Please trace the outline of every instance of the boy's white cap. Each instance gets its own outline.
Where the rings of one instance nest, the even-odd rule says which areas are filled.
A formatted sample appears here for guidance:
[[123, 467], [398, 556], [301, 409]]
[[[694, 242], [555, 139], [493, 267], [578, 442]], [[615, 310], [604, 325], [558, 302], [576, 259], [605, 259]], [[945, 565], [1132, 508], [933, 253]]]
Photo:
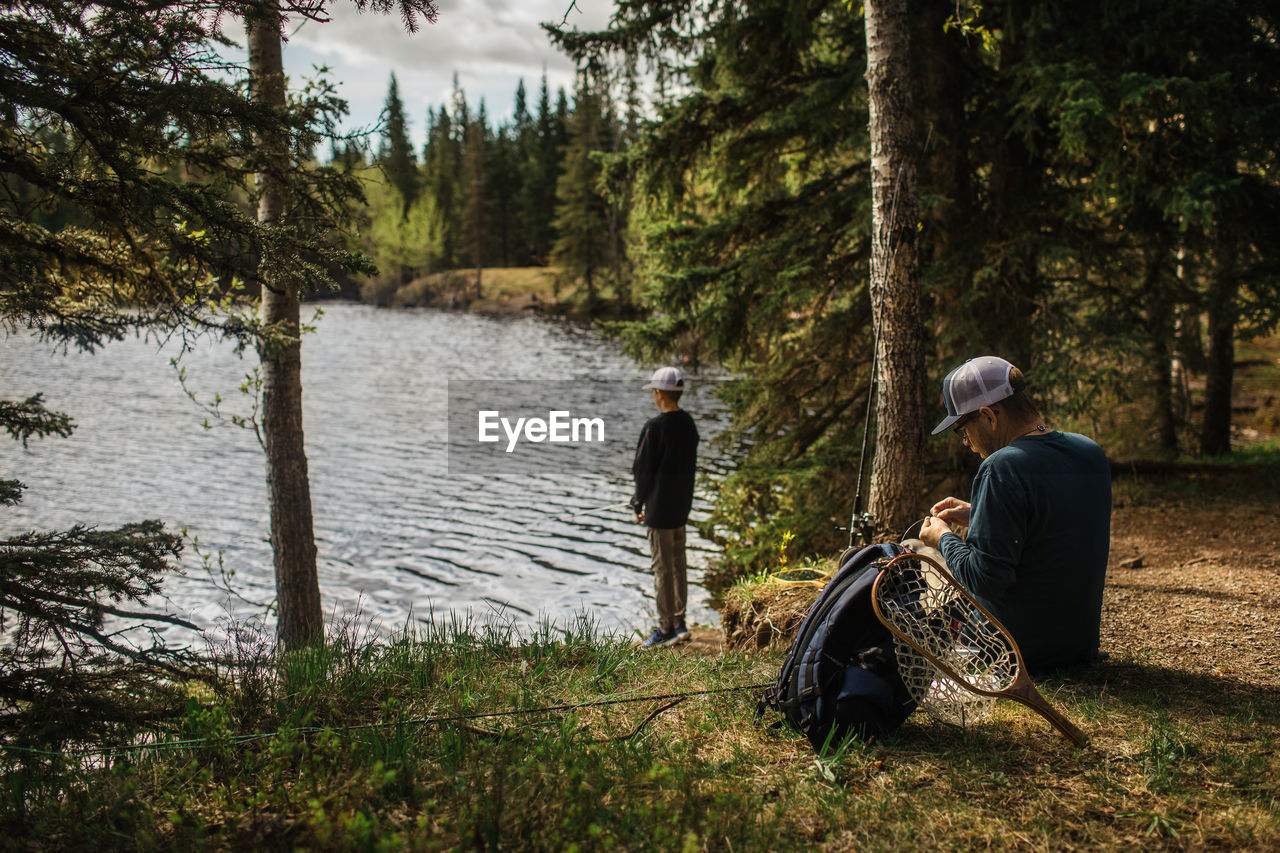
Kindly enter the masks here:
[[674, 367], [662, 367], [655, 371], [649, 383], [643, 387], [647, 389], [654, 389], [666, 391], [672, 391], [683, 390], [685, 386], [684, 376], [680, 370]]
[[947, 374], [942, 383], [942, 399], [948, 415], [932, 430], [932, 435], [936, 435], [952, 427], [960, 418], [985, 406], [989, 406], [1008, 397], [1025, 386], [1022, 382], [1016, 387], [1011, 384], [1009, 377], [1014, 366], [1004, 359], [993, 356], [984, 356], [968, 360]]

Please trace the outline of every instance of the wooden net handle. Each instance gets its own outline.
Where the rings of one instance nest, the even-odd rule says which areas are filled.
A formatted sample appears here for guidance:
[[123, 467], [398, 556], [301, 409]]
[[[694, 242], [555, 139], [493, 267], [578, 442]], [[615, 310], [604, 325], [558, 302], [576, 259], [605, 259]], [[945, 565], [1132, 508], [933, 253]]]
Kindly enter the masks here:
[[1019, 702], [1037, 712], [1049, 722], [1078, 748], [1084, 748], [1089, 742], [1088, 736], [1067, 719], [1042, 696], [1027, 675], [1021, 670], [1012, 685], [999, 694]]

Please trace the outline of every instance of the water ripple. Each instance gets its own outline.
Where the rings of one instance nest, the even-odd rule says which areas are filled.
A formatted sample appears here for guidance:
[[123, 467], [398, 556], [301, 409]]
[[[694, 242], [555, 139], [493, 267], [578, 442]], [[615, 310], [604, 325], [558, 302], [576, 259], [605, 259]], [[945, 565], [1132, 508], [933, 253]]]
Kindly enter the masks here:
[[[648, 373], [584, 327], [535, 317], [498, 318], [420, 310], [392, 311], [341, 303], [327, 307], [304, 346], [304, 414], [322, 589], [329, 612], [361, 608], [389, 628], [452, 610], [527, 624], [545, 616], [561, 622], [587, 607], [606, 628], [640, 630], [652, 620], [652, 589], [644, 531], [624, 508], [593, 515], [585, 511], [626, 500], [630, 459], [620, 453], [591, 476], [568, 478], [554, 466], [519, 460], [488, 476], [448, 475], [448, 380], [538, 379], [634, 381], [637, 391], [625, 414], [636, 427], [653, 413], [641, 387]], [[26, 332], [0, 338], [0, 397], [15, 399], [43, 392], [48, 407], [71, 414], [78, 427], [73, 437], [0, 444], [2, 475], [28, 484], [22, 505], [5, 510], [0, 535], [83, 523], [103, 527], [154, 517], [198, 537], [199, 550], [221, 556], [239, 595], [261, 602], [274, 596], [263, 456], [252, 433], [216, 422], [203, 429], [204, 414], [184, 396], [168, 359], [179, 352], [175, 343], [136, 338], [107, 344], [95, 356], [57, 351]], [[169, 578], [165, 590], [172, 607], [207, 628], [253, 614], [252, 607], [229, 597], [189, 546], [182, 561], [186, 573]], [[183, 357], [189, 384], [204, 400], [222, 394], [224, 411], [247, 413], [250, 405], [235, 390], [254, 365], [251, 355], [242, 361], [229, 346], [205, 339]], [[691, 619], [715, 620], [695, 579], [714, 549], [690, 530]], [[695, 385], [685, 406], [697, 414], [704, 443], [721, 427], [721, 407]], [[694, 517], [705, 517], [706, 503], [698, 499]]]

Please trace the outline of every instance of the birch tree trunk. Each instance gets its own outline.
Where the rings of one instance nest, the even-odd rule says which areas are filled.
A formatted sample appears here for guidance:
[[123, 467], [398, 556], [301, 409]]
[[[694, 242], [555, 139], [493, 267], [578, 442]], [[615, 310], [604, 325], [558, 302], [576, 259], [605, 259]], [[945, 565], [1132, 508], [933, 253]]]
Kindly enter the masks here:
[[[259, 258], [259, 278], [261, 286], [260, 320], [270, 332], [259, 340], [262, 386], [261, 422], [266, 452], [270, 527], [278, 605], [277, 637], [285, 649], [299, 648], [323, 639], [323, 619], [318, 580], [307, 462], [305, 453], [302, 411], [300, 308], [296, 284], [274, 277], [269, 259]], [[246, 13], [251, 96], [257, 103], [284, 110], [286, 103], [279, 11], [273, 3], [253, 4]], [[286, 214], [288, 188], [286, 177], [290, 164], [288, 136], [278, 134], [258, 140], [264, 155], [264, 165], [255, 178], [259, 193], [258, 221], [267, 224], [281, 223]]]
[[876, 404], [877, 433], [868, 504], [879, 537], [896, 536], [919, 517], [922, 477], [922, 451], [924, 436], [924, 344], [921, 317], [917, 236], [916, 139], [912, 99], [907, 7], [905, 0], [866, 0], [865, 23], [868, 64], [873, 216], [870, 293], [876, 342], [877, 387]]

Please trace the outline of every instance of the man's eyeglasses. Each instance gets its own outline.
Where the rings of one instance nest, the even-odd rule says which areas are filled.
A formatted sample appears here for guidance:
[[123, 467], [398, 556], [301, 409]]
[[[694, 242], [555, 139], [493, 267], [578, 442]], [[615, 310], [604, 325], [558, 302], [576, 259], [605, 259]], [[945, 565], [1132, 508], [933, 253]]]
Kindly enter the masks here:
[[[971, 423], [978, 418], [980, 412], [971, 412], [961, 417], [953, 427], [953, 432], [963, 440], [967, 440], [967, 435], [966, 431], [967, 425]], [[999, 409], [993, 406], [989, 408], [993, 414], [998, 415]]]

